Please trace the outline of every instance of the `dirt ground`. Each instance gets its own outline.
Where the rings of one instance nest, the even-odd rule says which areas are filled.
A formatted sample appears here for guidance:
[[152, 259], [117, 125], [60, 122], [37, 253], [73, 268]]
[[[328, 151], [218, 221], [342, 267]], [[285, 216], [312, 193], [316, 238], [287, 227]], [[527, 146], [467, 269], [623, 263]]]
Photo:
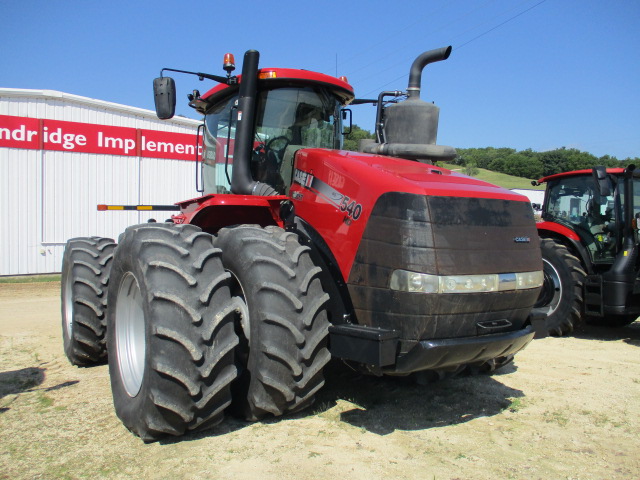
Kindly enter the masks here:
[[252, 424], [229, 418], [211, 431], [146, 445], [127, 431], [116, 417], [112, 406], [107, 365], [90, 368], [73, 368], [64, 357], [61, 341], [59, 283], [0, 285], [0, 479], [131, 479], [384, 479], [640, 479], [640, 321], [622, 329], [585, 328], [574, 337], [538, 339], [516, 357], [516, 363], [491, 376], [464, 376], [423, 386], [386, 378], [363, 377], [337, 364], [328, 368], [326, 384], [314, 406], [296, 415]]

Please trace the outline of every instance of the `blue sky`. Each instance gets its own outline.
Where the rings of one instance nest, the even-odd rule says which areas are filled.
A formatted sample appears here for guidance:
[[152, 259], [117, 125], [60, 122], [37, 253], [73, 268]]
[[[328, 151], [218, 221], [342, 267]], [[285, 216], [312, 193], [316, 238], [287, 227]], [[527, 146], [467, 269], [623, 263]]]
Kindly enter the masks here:
[[[640, 0], [408, 0], [397, 2], [377, 0], [271, 1], [124, 1], [0, 0], [0, 87], [50, 89], [149, 109], [153, 109], [152, 80], [163, 66], [219, 74], [224, 52], [233, 52], [239, 65], [245, 50], [252, 48], [261, 51], [261, 66], [299, 68], [347, 76], [358, 97], [374, 97], [382, 90], [406, 89], [410, 64], [420, 52], [447, 45], [454, 46], [449, 60], [427, 66], [423, 76], [422, 99], [435, 102], [441, 109], [438, 143], [462, 148], [491, 146], [542, 151], [565, 146], [601, 155], [610, 154], [619, 158], [640, 157]], [[195, 87], [205, 92], [213, 83], [186, 76], [176, 76], [179, 92], [178, 113], [190, 114], [185, 95]], [[355, 124], [372, 131], [375, 110], [372, 106], [353, 107]]]

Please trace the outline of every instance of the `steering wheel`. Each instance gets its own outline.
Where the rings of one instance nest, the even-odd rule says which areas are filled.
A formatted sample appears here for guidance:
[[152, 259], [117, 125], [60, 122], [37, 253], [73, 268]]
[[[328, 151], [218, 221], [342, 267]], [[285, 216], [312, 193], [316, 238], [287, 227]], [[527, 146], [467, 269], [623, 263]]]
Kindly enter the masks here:
[[277, 136], [268, 141], [265, 148], [268, 159], [271, 154], [275, 157], [274, 159], [279, 167], [282, 162], [285, 150], [290, 143], [289, 137], [284, 136]]

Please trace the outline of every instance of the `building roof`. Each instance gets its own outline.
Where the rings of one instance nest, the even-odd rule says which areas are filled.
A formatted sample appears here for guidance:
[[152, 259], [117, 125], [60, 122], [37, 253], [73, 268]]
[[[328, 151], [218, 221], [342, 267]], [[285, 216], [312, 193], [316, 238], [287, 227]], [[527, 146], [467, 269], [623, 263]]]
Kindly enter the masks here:
[[[23, 89], [0, 87], [0, 97], [27, 98], [31, 98], [47, 100], [48, 99], [68, 102], [93, 107], [104, 108], [111, 111], [137, 115], [151, 119], [158, 120], [154, 111], [86, 97], [53, 90]], [[186, 126], [196, 126], [202, 123], [201, 121], [179, 116], [175, 116], [169, 122]]]

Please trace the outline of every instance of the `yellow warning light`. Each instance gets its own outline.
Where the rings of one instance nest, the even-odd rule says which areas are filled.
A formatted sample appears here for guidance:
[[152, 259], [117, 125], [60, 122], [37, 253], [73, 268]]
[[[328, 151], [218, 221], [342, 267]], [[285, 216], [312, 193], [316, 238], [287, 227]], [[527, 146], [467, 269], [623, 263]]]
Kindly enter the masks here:
[[275, 71], [269, 70], [268, 71], [260, 72], [259, 75], [259, 79], [266, 79], [277, 78], [277, 74]]
[[235, 70], [235, 60], [234, 55], [230, 53], [226, 53], [224, 56], [223, 65], [223, 69], [228, 72]]
[[339, 79], [344, 82], [347, 83], [349, 83], [348, 80], [349, 79], [345, 76], [340, 76]]

